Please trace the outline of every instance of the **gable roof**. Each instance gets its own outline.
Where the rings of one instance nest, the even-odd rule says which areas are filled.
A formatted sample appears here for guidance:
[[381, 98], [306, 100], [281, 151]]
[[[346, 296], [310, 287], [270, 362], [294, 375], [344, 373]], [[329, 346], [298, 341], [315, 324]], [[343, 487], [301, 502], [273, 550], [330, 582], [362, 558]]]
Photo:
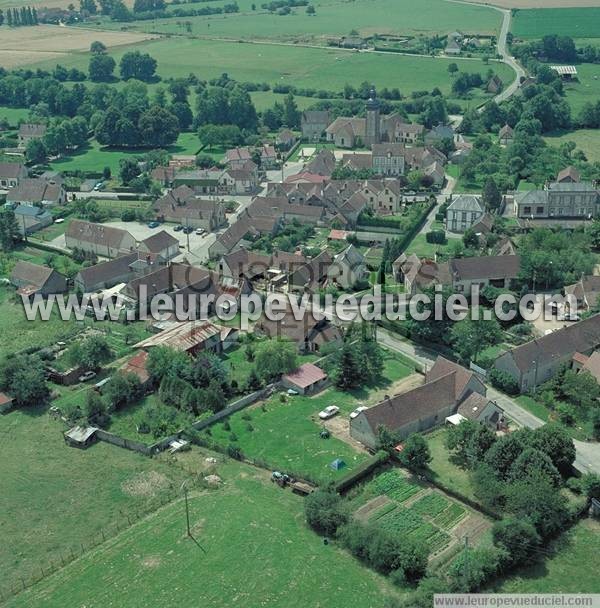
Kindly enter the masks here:
[[58, 201], [61, 195], [62, 189], [62, 185], [57, 183], [53, 183], [41, 178], [22, 178], [16, 187], [11, 188], [7, 194], [7, 201], [20, 202], [41, 203], [45, 201], [52, 202]]
[[11, 274], [11, 280], [14, 281], [24, 282], [39, 289], [44, 285], [55, 271], [49, 267], [24, 261], [17, 261]]
[[39, 138], [43, 137], [47, 129], [46, 125], [37, 123], [22, 123], [19, 128], [18, 135], [24, 137], [35, 137]]
[[128, 236], [134, 241], [133, 237], [128, 231], [102, 224], [89, 222], [84, 220], [73, 219], [68, 227], [65, 236], [71, 238], [81, 241], [118, 249], [121, 245], [124, 239]]
[[457, 401], [461, 399], [467, 385], [475, 375], [473, 372], [441, 356], [438, 356], [432, 368], [426, 374], [426, 382], [430, 382], [450, 374], [454, 374], [455, 397]]
[[461, 194], [448, 206], [448, 210], [470, 212], [479, 212], [483, 213], [484, 209], [479, 196], [471, 194]]
[[130, 270], [130, 265], [138, 260], [138, 253], [134, 252], [126, 255], [121, 256], [109, 261], [103, 262], [88, 267], [82, 268], [77, 275], [83, 284], [85, 289], [100, 283], [105, 283], [109, 282], [115, 278], [126, 276]]
[[175, 245], [179, 246], [179, 241], [174, 237], [164, 230], [162, 230], [141, 241], [141, 245], [143, 243], [150, 253], [159, 253]]
[[450, 372], [445, 375], [435, 378], [416, 388], [405, 393], [393, 396], [362, 412], [358, 417], [364, 417], [375, 434], [379, 426], [383, 426], [392, 430], [396, 430], [414, 422], [436, 415], [456, 403], [456, 387], [455, 372]]
[[11, 179], [17, 178], [23, 175], [27, 175], [27, 169], [23, 163], [4, 162], [0, 162], [0, 177]]
[[516, 347], [497, 358], [512, 357], [518, 369], [522, 372], [526, 372], [537, 362], [538, 366], [544, 366], [571, 356], [576, 352], [584, 353], [593, 349], [600, 345], [600, 315], [593, 315], [588, 318]]
[[294, 371], [284, 375], [282, 379], [303, 389], [307, 388], [318, 382], [325, 380], [327, 378], [327, 374], [323, 370], [312, 363], [304, 363]]
[[579, 172], [574, 166], [569, 166], [564, 169], [558, 173], [556, 181], [559, 182], [565, 181], [580, 182], [581, 177]]
[[467, 258], [454, 258], [449, 261], [449, 267], [454, 280], [500, 279], [517, 279], [520, 269], [520, 255], [503, 255], [501, 256], [483, 256]]

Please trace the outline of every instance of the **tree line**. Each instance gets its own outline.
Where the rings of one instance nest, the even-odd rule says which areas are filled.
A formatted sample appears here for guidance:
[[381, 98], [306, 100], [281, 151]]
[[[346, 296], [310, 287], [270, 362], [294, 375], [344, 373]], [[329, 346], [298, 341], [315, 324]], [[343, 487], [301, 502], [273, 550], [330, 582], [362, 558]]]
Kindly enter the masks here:
[[36, 7], [24, 6], [20, 8], [10, 8], [6, 9], [6, 14], [0, 9], [0, 25], [5, 23], [10, 27], [29, 26], [38, 25], [38, 17]]

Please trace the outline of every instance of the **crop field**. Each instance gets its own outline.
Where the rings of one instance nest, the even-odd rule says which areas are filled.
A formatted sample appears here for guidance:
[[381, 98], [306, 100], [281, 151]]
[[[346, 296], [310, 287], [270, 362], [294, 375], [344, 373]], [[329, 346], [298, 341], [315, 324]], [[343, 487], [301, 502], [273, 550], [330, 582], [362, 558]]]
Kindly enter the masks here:
[[[333, 436], [328, 439], [322, 439], [319, 434], [322, 427], [317, 415], [327, 405], [337, 405], [340, 409], [339, 417], [347, 417], [358, 405], [376, 403], [391, 384], [409, 376], [414, 371], [401, 360], [388, 353], [385, 363], [384, 379], [377, 386], [371, 386], [351, 392], [343, 392], [331, 387], [313, 397], [289, 396], [282, 401], [280, 394], [276, 394], [266, 401], [255, 405], [229, 417], [227, 421], [213, 426], [206, 438], [224, 447], [231, 445], [238, 447], [246, 456], [263, 461], [270, 466], [298, 476], [303, 476], [322, 482], [338, 478], [358, 465], [367, 457], [366, 453], [357, 451], [347, 443]], [[330, 463], [337, 458], [341, 458], [348, 465], [338, 472], [330, 468]]]
[[554, 34], [576, 38], [600, 38], [600, 8], [596, 2], [595, 6], [572, 8], [547, 8], [517, 11], [513, 18], [511, 30], [517, 38], [531, 39], [541, 38], [545, 35]]
[[[461, 71], [485, 73], [491, 66], [506, 84], [514, 79], [514, 71], [504, 64], [493, 62], [488, 66], [478, 59], [450, 59], [406, 56], [387, 53], [355, 53], [337, 49], [295, 47], [291, 45], [259, 44], [178, 38], [148, 41], [135, 45], [136, 50], [149, 53], [158, 60], [158, 74], [167, 77], [183, 77], [195, 72], [199, 78], [207, 79], [219, 76], [225, 72], [235, 79], [243, 81], [290, 84], [300, 87], [340, 91], [346, 83], [359, 84], [366, 80], [380, 87], [397, 87], [405, 94], [418, 90], [430, 90], [437, 86], [446, 94], [450, 92], [452, 79], [446, 70], [450, 62], [455, 62]], [[89, 60], [89, 53], [76, 53], [62, 57], [60, 63], [66, 67], [75, 67], [87, 71]], [[132, 48], [121, 47], [110, 53], [118, 63], [123, 54]], [[55, 61], [36, 63], [36, 67], [53, 68]]]
[[49, 25], [39, 25], [30, 27], [4, 28], [0, 41], [0, 65], [6, 68], [10, 68], [51, 59], [56, 61], [69, 54], [75, 52], [87, 51], [92, 41], [99, 39], [109, 48], [124, 45], [133, 44], [152, 37], [145, 33], [112, 31], [104, 32], [100, 35], [96, 32], [81, 28], [71, 28]]
[[98, 542], [102, 530], [127, 522], [127, 514], [146, 509], [155, 500], [175, 491], [182, 481], [179, 471], [154, 460], [105, 444], [98, 444], [84, 451], [67, 447], [62, 436], [63, 424], [49, 417], [44, 408], [28, 408], [3, 415], [0, 422], [0, 456], [2, 463], [0, 474], [0, 507], [2, 511], [0, 559], [0, 589], [21, 584], [20, 576], [27, 580], [32, 574], [39, 576], [40, 567], [46, 568], [50, 562], [56, 563], [73, 550], [81, 554], [81, 543], [87, 548], [92, 541]]
[[588, 519], [583, 519], [551, 546], [545, 548], [550, 551], [556, 548], [556, 554], [527, 568], [522, 569], [494, 587], [491, 591], [502, 593], [600, 593], [600, 581], [597, 568], [597, 557], [600, 551], [600, 522]]
[[[85, 606], [92, 608], [117, 604], [130, 608], [186, 606], [206, 606], [224, 608], [236, 605], [252, 608], [266, 607], [282, 608], [355, 606], [361, 608], [385, 605], [387, 597], [401, 594], [386, 578], [364, 567], [348, 553], [331, 544], [327, 545], [303, 523], [303, 499], [269, 482], [264, 472], [230, 461], [217, 465], [216, 473], [224, 480], [217, 490], [190, 493], [189, 507], [193, 540], [185, 536], [185, 514], [183, 500], [171, 504], [129, 528], [115, 538], [8, 602], [9, 608], [62, 608], [66, 606]], [[181, 457], [194, 457], [198, 452], [194, 451]]]

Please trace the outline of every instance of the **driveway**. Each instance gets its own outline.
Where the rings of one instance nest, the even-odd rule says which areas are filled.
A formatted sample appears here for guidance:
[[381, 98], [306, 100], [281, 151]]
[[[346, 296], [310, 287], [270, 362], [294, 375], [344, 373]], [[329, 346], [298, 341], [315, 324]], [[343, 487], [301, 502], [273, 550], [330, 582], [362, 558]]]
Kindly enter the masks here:
[[[377, 328], [377, 338], [380, 343], [407, 356], [427, 368], [431, 367], [438, 354], [433, 350], [401, 339], [385, 330]], [[522, 426], [535, 429], [543, 426], [545, 422], [527, 411], [511, 398], [488, 385], [487, 390], [487, 395], [498, 403], [514, 421]], [[600, 474], [600, 443], [586, 443], [574, 439], [576, 450], [576, 458], [574, 466], [580, 473], [595, 473]]]

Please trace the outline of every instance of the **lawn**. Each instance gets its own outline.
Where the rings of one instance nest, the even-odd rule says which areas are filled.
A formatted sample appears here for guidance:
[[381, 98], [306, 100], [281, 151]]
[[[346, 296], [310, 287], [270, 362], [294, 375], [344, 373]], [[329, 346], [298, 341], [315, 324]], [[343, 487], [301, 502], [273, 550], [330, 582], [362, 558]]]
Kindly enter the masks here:
[[[457, 29], [474, 33], [495, 33], [499, 29], [501, 17], [496, 11], [483, 7], [454, 4], [439, 0], [423, 0], [417, 5], [409, 0], [377, 0], [343, 3], [320, 0], [311, 3], [316, 7], [316, 16], [307, 15], [305, 7], [294, 8], [290, 15], [282, 16], [262, 10], [251, 11], [251, 2], [244, 0], [239, 2], [240, 12], [236, 14], [160, 19], [128, 23], [128, 29], [201, 37], [217, 37], [253, 40], [260, 39], [295, 40], [326, 43], [328, 37], [346, 35], [355, 28], [363, 36], [378, 34], [404, 34], [417, 35], [426, 32], [444, 34]], [[117, 29], [123, 24], [103, 20], [98, 26]], [[191, 33], [186, 30], [188, 22], [191, 27]]]
[[[137, 523], [120, 535], [8, 603], [9, 607], [46, 608], [73, 606], [106, 606], [116, 603], [127, 608], [186, 606], [209, 606], [213, 608], [228, 608], [235, 605], [249, 607], [298, 608], [308, 606], [331, 608], [346, 606], [365, 608], [385, 605], [387, 596], [400, 594], [387, 579], [364, 567], [355, 559], [332, 543], [327, 545], [304, 524], [303, 499], [269, 482], [265, 473], [251, 467], [229, 461], [216, 466], [216, 473], [225, 481], [217, 490], [191, 493], [189, 503], [191, 530], [196, 542], [185, 536], [185, 515], [183, 501], [172, 504]], [[205, 454], [195, 451], [179, 458], [195, 458], [186, 466], [197, 470], [197, 463], [204, 465]]]
[[546, 35], [554, 34], [576, 38], [600, 38], [600, 7], [579, 7], [577, 8], [555, 8], [524, 10], [517, 10], [513, 18], [511, 31], [516, 37], [528, 39], [541, 38]]
[[[356, 466], [366, 458], [366, 453], [357, 451], [348, 444], [333, 436], [328, 439], [322, 439], [319, 434], [322, 427], [317, 415], [327, 405], [337, 405], [340, 409], [338, 416], [346, 418], [358, 405], [375, 403], [380, 400], [392, 384], [410, 375], [413, 369], [402, 359], [387, 352], [383, 379], [376, 384], [349, 392], [343, 392], [332, 386], [313, 397], [297, 396], [286, 396], [283, 401], [279, 392], [266, 401], [255, 405], [229, 417], [227, 421], [213, 426], [205, 437], [224, 447], [230, 445], [237, 446], [245, 456], [264, 461], [271, 467], [321, 482], [328, 481], [339, 477]], [[339, 471], [332, 470], [329, 464], [338, 457], [346, 462], [347, 467]]]
[[[104, 167], [110, 167], [112, 174], [117, 175], [119, 171], [119, 162], [123, 158], [140, 156], [149, 152], [147, 148], [123, 150], [102, 146], [95, 140], [91, 140], [85, 148], [51, 163], [52, 168], [61, 171], [80, 171], [84, 172], [101, 173]], [[176, 144], [168, 147], [168, 152], [172, 154], [196, 154], [201, 146], [196, 133], [181, 133]]]
[[425, 234], [417, 234], [404, 251], [408, 254], [415, 254], [420, 257], [424, 257], [434, 259], [436, 254], [446, 254], [450, 249], [451, 244], [455, 241], [461, 242], [455, 239], [448, 239], [446, 244], [427, 243]]
[[502, 593], [600, 593], [600, 581], [597, 570], [597, 559], [600, 552], [600, 522], [587, 519], [579, 522], [569, 531], [558, 539], [553, 545], [546, 547], [547, 552], [556, 549], [556, 554], [519, 571], [498, 584], [490, 591]]
[[29, 108], [16, 108], [0, 106], [0, 119], [5, 119], [9, 122], [11, 126], [16, 126], [19, 121], [23, 121], [27, 119], [29, 114]]
[[[158, 73], [165, 77], [184, 77], [193, 72], [203, 79], [218, 77], [225, 72], [232, 78], [245, 82], [261, 82], [289, 84], [299, 87], [340, 91], [347, 82], [356, 86], [366, 80], [380, 87], [399, 86], [404, 95], [416, 90], [431, 90], [437, 86], [444, 94], [449, 94], [452, 80], [447, 71], [449, 62], [455, 62], [461, 71], [484, 73], [491, 66], [505, 83], [514, 79], [514, 71], [503, 63], [494, 63], [489, 66], [478, 60], [403, 56], [395, 54], [353, 53], [338, 49], [297, 47], [265, 44], [247, 44], [232, 42], [194, 39], [184, 37], [150, 41], [134, 45], [136, 50], [149, 53], [158, 60]], [[61, 65], [87, 70], [89, 57], [87, 53], [61, 56]], [[118, 61], [131, 47], [115, 49], [112, 56]], [[56, 60], [40, 63], [39, 67], [54, 67]]]
[[47, 568], [50, 561], [56, 564], [73, 550], [81, 553], [81, 544], [87, 547], [100, 539], [101, 529], [127, 524], [127, 514], [145, 510], [161, 497], [174, 493], [181, 483], [181, 474], [160, 462], [105, 444], [98, 444], [85, 451], [67, 447], [62, 437], [63, 425], [50, 417], [42, 407], [10, 412], [1, 419], [0, 457], [2, 464], [0, 476], [2, 489], [0, 497], [2, 544], [0, 548], [0, 589], [21, 584], [21, 577], [28, 581], [32, 574], [39, 576], [40, 567]]
[[447, 435], [447, 429], [440, 429], [426, 435], [427, 440], [432, 458], [429, 468], [433, 475], [433, 479], [437, 480], [445, 486], [453, 489], [468, 498], [476, 501], [468, 471], [458, 466], [450, 460], [450, 454], [447, 449], [445, 443]]
[[600, 162], [600, 130], [590, 129], [582, 129], [571, 132], [553, 135], [546, 135], [544, 138], [547, 143], [557, 147], [566, 142], [574, 141], [579, 150], [583, 151], [590, 162]]

